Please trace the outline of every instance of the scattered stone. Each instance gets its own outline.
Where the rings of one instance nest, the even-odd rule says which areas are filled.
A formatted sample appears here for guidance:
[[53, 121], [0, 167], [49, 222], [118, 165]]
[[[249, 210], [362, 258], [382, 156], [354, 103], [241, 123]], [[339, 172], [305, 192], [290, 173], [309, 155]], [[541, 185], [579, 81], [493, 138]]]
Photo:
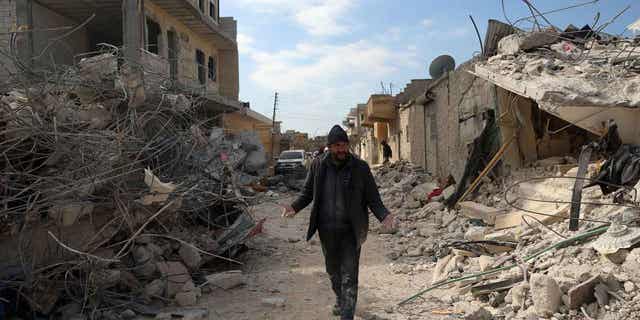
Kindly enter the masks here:
[[423, 252], [423, 248], [421, 247], [414, 247], [416, 248], [409, 249], [407, 252], [407, 256], [411, 257], [415, 257], [422, 256]]
[[160, 297], [164, 296], [164, 292], [167, 285], [166, 282], [161, 279], [156, 279], [151, 282], [145, 286], [145, 293], [147, 296], [152, 297], [156, 296]]
[[466, 310], [465, 311], [465, 315], [463, 319], [468, 320], [491, 320], [493, 319], [493, 315], [483, 307], [474, 305]]
[[567, 307], [570, 309], [576, 309], [584, 304], [589, 303], [595, 300], [595, 298], [593, 294], [596, 284], [601, 281], [600, 275], [596, 275], [583, 282], [572, 288], [568, 292]]
[[136, 317], [136, 313], [133, 311], [129, 309], [126, 310], [121, 313], [121, 315], [122, 319], [127, 320], [133, 319]]
[[175, 295], [175, 298], [178, 305], [182, 307], [194, 306], [197, 302], [197, 293], [194, 291], [190, 291], [186, 292], [180, 292]]
[[272, 297], [270, 298], [263, 298], [261, 304], [264, 306], [278, 308], [284, 308], [286, 303], [286, 299], [279, 297]]
[[221, 288], [225, 290], [232, 289], [245, 284], [245, 277], [241, 270], [233, 270], [229, 271], [213, 274], [206, 276], [207, 283], [215, 287]]
[[489, 270], [493, 265], [495, 261], [494, 257], [482, 255], [484, 256], [480, 256], [478, 262], [479, 262], [480, 270], [483, 272]]
[[470, 226], [466, 232], [465, 233], [464, 238], [465, 240], [474, 241], [480, 241], [485, 239], [485, 235], [487, 228], [484, 227]]
[[153, 252], [145, 246], [141, 245], [134, 248], [133, 253], [133, 257], [136, 264], [137, 265], [134, 271], [137, 275], [142, 277], [151, 278], [157, 270], [156, 266]]
[[609, 293], [608, 295], [609, 288], [605, 285], [601, 283], [600, 283], [595, 286], [594, 291], [594, 295], [597, 301], [598, 305], [602, 307], [608, 305], [609, 301]]
[[410, 194], [412, 198], [416, 201], [421, 202], [426, 202], [429, 193], [438, 187], [435, 183], [433, 183], [427, 182], [429, 183], [425, 183], [418, 185], [411, 190]]
[[532, 297], [534, 304], [534, 309], [537, 315], [543, 317], [549, 317], [558, 311], [562, 297], [562, 293], [558, 285], [554, 279], [546, 275], [538, 274], [532, 274], [531, 277], [530, 282]]
[[635, 289], [635, 285], [634, 283], [630, 281], [626, 281], [624, 284], [624, 288], [625, 292], [630, 293], [634, 291]]
[[470, 201], [464, 201], [459, 204], [460, 208], [460, 212], [465, 216], [469, 218], [476, 219], [481, 219], [485, 223], [492, 226], [495, 222], [496, 214], [501, 211], [497, 209], [486, 206], [482, 204]]
[[190, 275], [186, 267], [180, 262], [172, 261], [168, 262], [160, 262], [156, 264], [157, 267], [161, 274], [162, 274], [163, 278], [167, 280], [167, 284], [166, 293], [168, 298], [173, 298], [177, 293], [181, 292], [183, 287], [185, 283], [192, 280]]

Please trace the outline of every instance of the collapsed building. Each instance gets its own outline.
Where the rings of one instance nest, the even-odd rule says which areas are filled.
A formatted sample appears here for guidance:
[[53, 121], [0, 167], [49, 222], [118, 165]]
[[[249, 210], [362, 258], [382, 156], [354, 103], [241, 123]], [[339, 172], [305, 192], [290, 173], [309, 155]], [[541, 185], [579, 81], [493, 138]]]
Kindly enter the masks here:
[[[0, 2], [9, 19], [0, 43], [0, 95], [0, 302], [0, 316], [44, 317], [66, 319], [129, 319], [137, 315], [161, 316], [165, 306], [193, 306], [215, 276], [200, 271], [203, 266], [236, 265], [248, 239], [261, 231], [261, 222], [254, 221], [248, 207], [267, 171], [267, 151], [263, 142], [272, 140], [269, 121], [238, 100], [238, 66], [235, 19], [219, 17], [219, 1], [103, 1], [90, 5], [83, 1], [40, 1], [23, 0]], [[208, 310], [174, 310], [164, 316], [182, 316], [196, 312], [192, 318], [206, 318]]]
[[[390, 254], [397, 272], [417, 274], [432, 270], [433, 286], [401, 302], [401, 311], [418, 316], [424, 312], [416, 298], [437, 289], [448, 290], [439, 300], [445, 308], [440, 314], [465, 314], [471, 319], [573, 318], [616, 319], [618, 314], [637, 315], [638, 244], [636, 184], [640, 178], [636, 165], [638, 140], [637, 126], [640, 72], [638, 68], [637, 39], [611, 36], [591, 27], [525, 31], [491, 19], [483, 43], [483, 53], [454, 69], [449, 68], [433, 79], [414, 81], [400, 95], [371, 95], [368, 103], [350, 111], [346, 123], [353, 137], [361, 137], [355, 151], [372, 165], [381, 163], [379, 141], [388, 140], [394, 151], [396, 163], [379, 167], [377, 175], [384, 201], [399, 214], [402, 223], [397, 233], [390, 236]], [[417, 82], [420, 90], [408, 90]]]

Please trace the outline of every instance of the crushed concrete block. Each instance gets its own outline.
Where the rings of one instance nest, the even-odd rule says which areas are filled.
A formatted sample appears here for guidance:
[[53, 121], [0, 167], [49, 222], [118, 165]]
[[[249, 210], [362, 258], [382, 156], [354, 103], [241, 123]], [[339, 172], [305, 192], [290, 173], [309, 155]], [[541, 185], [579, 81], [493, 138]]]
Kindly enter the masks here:
[[569, 216], [569, 208], [571, 207], [567, 204], [562, 206], [554, 212], [550, 213], [550, 215], [540, 215], [523, 211], [519, 211], [501, 215], [497, 215], [495, 222], [494, 229], [497, 230], [505, 229], [523, 225], [524, 223], [522, 217], [526, 215], [532, 216], [539, 220], [544, 224], [547, 225], [560, 221]]
[[484, 227], [470, 226], [467, 231], [466, 231], [464, 236], [465, 240], [474, 241], [479, 241], [484, 240], [485, 234], [487, 230], [488, 229]]
[[227, 290], [240, 286], [246, 283], [245, 275], [239, 270], [232, 270], [230, 271], [213, 274], [206, 276], [207, 283], [212, 286], [220, 288]]
[[428, 182], [418, 185], [412, 189], [410, 193], [411, 197], [417, 201], [426, 202], [427, 197], [430, 192], [436, 188], [437, 188], [437, 184]]
[[183, 287], [185, 283], [192, 280], [190, 275], [187, 269], [181, 262], [173, 261], [166, 262], [160, 262], [156, 263], [157, 268], [160, 272], [162, 274], [163, 278], [167, 280], [167, 284], [166, 293], [168, 298], [172, 298], [176, 296], [177, 293], [181, 292]]
[[551, 316], [559, 310], [560, 304], [562, 301], [562, 293], [556, 281], [550, 276], [539, 274], [531, 274], [530, 284], [532, 297], [534, 304], [534, 309], [537, 315], [541, 317], [547, 317]]
[[559, 37], [557, 33], [547, 32], [532, 32], [524, 34], [511, 34], [501, 39], [498, 44], [498, 53], [502, 55], [513, 55], [518, 53], [518, 52], [553, 44], [559, 41]]
[[519, 310], [525, 308], [525, 304], [527, 299], [527, 295], [530, 290], [530, 285], [525, 282], [521, 282], [521, 283], [511, 288], [507, 294], [506, 301], [511, 303], [513, 310]]
[[573, 287], [568, 291], [567, 296], [567, 307], [570, 309], [577, 309], [584, 304], [593, 302], [595, 298], [593, 294], [596, 284], [601, 281], [600, 275], [596, 275], [581, 283]]
[[624, 289], [626, 293], [630, 293], [634, 291], [635, 291], [636, 287], [634, 283], [630, 281], [626, 281], [624, 284]]
[[463, 319], [468, 320], [491, 320], [494, 318], [492, 314], [487, 310], [483, 307], [475, 305], [474, 305], [466, 309], [465, 311], [465, 315]]
[[495, 258], [488, 256], [483, 255], [479, 257], [479, 261], [480, 269], [482, 272], [489, 270], [493, 265], [495, 261]]
[[119, 315], [121, 316], [123, 320], [130, 320], [135, 318], [136, 317], [136, 313], [132, 310], [130, 309], [128, 309], [124, 311]]
[[194, 270], [200, 267], [203, 261], [200, 253], [193, 246], [183, 243], [179, 250], [179, 254], [182, 260], [186, 266], [193, 270]]
[[484, 236], [484, 240], [493, 241], [517, 242], [517, 236], [516, 231], [515, 233], [513, 229], [504, 229], [487, 234]]
[[165, 290], [165, 289], [167, 285], [166, 281], [165, 281], [161, 279], [156, 279], [151, 282], [145, 286], [145, 293], [148, 297], [152, 297], [156, 296], [160, 297], [164, 296]]
[[464, 201], [459, 203], [460, 208], [460, 212], [465, 216], [469, 218], [476, 219], [480, 219], [484, 222], [489, 225], [494, 225], [496, 217], [496, 213], [500, 212], [501, 210], [494, 208], [489, 207], [482, 204], [470, 201]]
[[137, 275], [142, 277], [151, 278], [157, 270], [155, 262], [154, 253], [145, 246], [136, 246], [132, 252], [133, 257], [136, 264], [134, 271]]
[[176, 294], [175, 298], [176, 302], [179, 306], [184, 307], [193, 306], [197, 304], [197, 296], [196, 292], [192, 291], [187, 291], [189, 292], [180, 292]]

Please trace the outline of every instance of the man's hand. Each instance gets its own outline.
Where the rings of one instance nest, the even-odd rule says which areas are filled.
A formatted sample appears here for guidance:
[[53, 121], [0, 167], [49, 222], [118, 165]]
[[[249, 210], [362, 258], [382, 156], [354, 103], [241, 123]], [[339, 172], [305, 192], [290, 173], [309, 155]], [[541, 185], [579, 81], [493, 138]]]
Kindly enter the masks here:
[[296, 214], [296, 213], [292, 206], [288, 205], [282, 205], [282, 211], [281, 216], [284, 218], [290, 218], [295, 216]]
[[391, 231], [391, 230], [395, 230], [396, 226], [395, 215], [390, 213], [391, 214], [388, 214], [382, 222], [383, 225], [385, 229]]

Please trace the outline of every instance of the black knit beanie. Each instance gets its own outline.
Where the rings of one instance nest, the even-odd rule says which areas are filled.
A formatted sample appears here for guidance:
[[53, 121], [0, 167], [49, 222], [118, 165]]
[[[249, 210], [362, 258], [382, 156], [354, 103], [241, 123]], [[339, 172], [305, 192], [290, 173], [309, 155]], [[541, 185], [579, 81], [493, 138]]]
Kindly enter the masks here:
[[341, 126], [337, 125], [335, 125], [330, 131], [327, 138], [327, 144], [330, 145], [340, 142], [344, 142], [348, 143], [349, 141], [347, 134], [342, 128]]

